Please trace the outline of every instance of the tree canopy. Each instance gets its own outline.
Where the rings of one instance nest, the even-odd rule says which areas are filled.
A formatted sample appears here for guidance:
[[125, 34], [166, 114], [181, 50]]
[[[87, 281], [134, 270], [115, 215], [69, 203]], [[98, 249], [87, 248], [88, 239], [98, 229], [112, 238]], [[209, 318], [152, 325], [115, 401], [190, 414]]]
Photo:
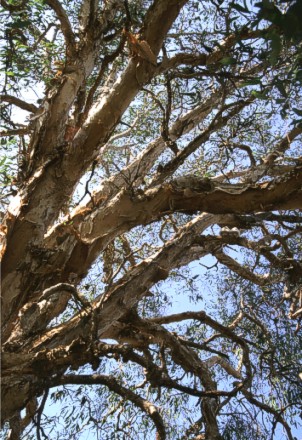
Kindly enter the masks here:
[[2, 434], [8, 439], [187, 439], [191, 440], [296, 439], [302, 408], [301, 322], [302, 316], [302, 152], [301, 148], [302, 118], [301, 96], [302, 68], [301, 1], [188, 0], [1, 0], [2, 37], [0, 58], [2, 65], [1, 108], [2, 113], [1, 166], [2, 350]]

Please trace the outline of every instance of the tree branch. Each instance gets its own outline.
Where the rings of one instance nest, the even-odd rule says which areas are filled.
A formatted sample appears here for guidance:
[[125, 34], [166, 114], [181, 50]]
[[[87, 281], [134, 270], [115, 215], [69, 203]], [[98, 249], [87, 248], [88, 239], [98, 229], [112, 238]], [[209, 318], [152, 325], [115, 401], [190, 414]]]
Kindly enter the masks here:
[[66, 51], [67, 55], [74, 56], [76, 52], [75, 43], [75, 37], [67, 14], [61, 4], [58, 0], [45, 0], [45, 2], [50, 8], [54, 10], [55, 13], [61, 24], [61, 29], [65, 39], [66, 45]]
[[28, 134], [30, 130], [28, 129], [30, 128], [17, 128], [19, 129], [15, 129], [0, 131], [0, 137], [6, 137], [20, 135], [20, 136]]
[[232, 258], [220, 250], [214, 250], [213, 254], [219, 262], [229, 268], [230, 270], [239, 275], [243, 278], [248, 280], [259, 286], [263, 286], [272, 282], [272, 280], [262, 276], [255, 274], [247, 268], [242, 266], [236, 261]]
[[[185, 160], [203, 144], [209, 140], [211, 134], [217, 130], [225, 125], [230, 119], [241, 111], [245, 107], [251, 103], [254, 99], [248, 99], [248, 100], [237, 103], [230, 104], [223, 106], [221, 110], [216, 114], [211, 122], [207, 128], [201, 133], [192, 140], [183, 150], [179, 152], [175, 158], [165, 164], [159, 171], [150, 184], [151, 187], [161, 184], [167, 177], [172, 175], [176, 170], [180, 166], [184, 163]], [[231, 106], [231, 109], [226, 116], [222, 116], [222, 113]]]
[[[65, 124], [67, 120], [69, 110], [84, 78], [90, 73], [94, 66], [96, 48], [94, 44], [85, 49], [85, 70], [79, 65], [74, 72], [64, 75], [58, 89], [52, 99], [47, 112], [43, 117], [43, 121], [39, 121], [39, 131], [33, 139], [31, 151], [35, 150], [39, 146], [37, 154], [32, 154], [33, 160], [30, 172], [33, 176], [31, 183], [30, 200], [23, 224], [23, 233], [19, 228], [18, 233], [24, 237], [31, 235], [35, 229], [35, 244], [43, 242], [45, 229], [56, 219], [60, 211], [73, 192], [75, 186], [82, 174], [91, 164], [97, 154], [100, 143], [106, 142], [122, 115], [139, 91], [141, 87], [137, 80], [137, 75], [146, 75], [146, 81], [150, 80], [154, 74], [156, 68], [146, 61], [138, 67], [134, 61], [130, 62], [123, 75], [116, 83], [105, 101], [99, 102], [91, 108], [90, 115], [76, 135], [71, 145], [63, 143]], [[153, 12], [148, 15], [150, 20], [145, 23], [146, 32], [150, 38], [153, 52], [158, 51], [168, 30], [172, 25], [180, 10], [187, 0], [157, 0], [151, 8]], [[27, 252], [27, 244], [12, 233], [15, 222], [8, 222], [10, 229], [9, 235], [10, 239], [5, 252], [6, 268], [12, 263], [8, 253], [11, 245], [15, 250], [14, 254], [23, 261]], [[47, 199], [47, 206], [41, 203], [41, 195], [43, 200]], [[56, 0], [49, 0], [49, 4], [56, 5]], [[53, 154], [57, 145], [57, 154]], [[39, 173], [34, 173], [37, 169], [41, 169]], [[31, 221], [25, 220], [28, 215]], [[44, 220], [40, 223], [41, 215]], [[58, 167], [60, 176], [58, 181]]]
[[[137, 187], [143, 183], [143, 176], [148, 173], [158, 158], [166, 148], [166, 142], [160, 137], [150, 143], [137, 158], [132, 161], [129, 166], [107, 180], [105, 180], [94, 194], [94, 200], [106, 198], [115, 194], [125, 185], [125, 175], [134, 187]], [[233, 86], [226, 87], [217, 89], [203, 102], [192, 110], [178, 118], [173, 124], [168, 133], [171, 140], [176, 141], [199, 125], [211, 112], [217, 106], [225, 92], [232, 92]], [[259, 71], [261, 66], [259, 65], [248, 70], [246, 73], [252, 75]]]
[[298, 136], [302, 133], [302, 128], [297, 126], [298, 127], [295, 127], [283, 137], [273, 149], [270, 153], [267, 154], [263, 160], [263, 164], [271, 166], [280, 156], [282, 156], [290, 146], [292, 141]]
[[16, 5], [12, 5], [6, 2], [8, 1], [4, 0], [1, 0], [0, 4], [1, 4], [2, 7], [12, 13], [17, 12], [23, 11], [28, 2], [26, 1], [28, 0], [22, 0]]
[[0, 96], [0, 100], [10, 103], [17, 106], [22, 109], [28, 111], [32, 113], [34, 113], [39, 109], [34, 104], [30, 104], [14, 96], [7, 94], [1, 94]]
[[159, 440], [163, 440], [166, 439], [165, 427], [159, 411], [157, 407], [149, 401], [141, 397], [129, 389], [119, 384], [119, 382], [112, 376], [108, 376], [100, 374], [84, 375], [74, 375], [70, 374], [61, 377], [55, 381], [55, 386], [71, 384], [76, 384], [105, 385], [112, 391], [119, 395], [124, 399], [129, 400], [147, 414], [152, 420], [156, 428]]
[[251, 31], [244, 28], [240, 31], [239, 29], [237, 34], [228, 35], [225, 40], [221, 41], [217, 46], [212, 53], [208, 54], [202, 53], [178, 53], [169, 59], [165, 58], [158, 68], [158, 73], [163, 73], [169, 70], [173, 70], [174, 69], [181, 65], [188, 65], [193, 67], [198, 66], [207, 66], [219, 63], [220, 60], [227, 55], [229, 51], [241, 40], [241, 41], [249, 39], [256, 39], [265, 35], [265, 32], [269, 32], [271, 26], [266, 29]]
[[[49, 231], [47, 239], [49, 244], [54, 243], [57, 235], [69, 231], [72, 235], [72, 229], [83, 243], [90, 245], [99, 238], [107, 236], [113, 231], [118, 234], [136, 225], [149, 223], [160, 218], [168, 213], [180, 211], [190, 213], [198, 211], [210, 212], [214, 214], [237, 213], [248, 213], [254, 211], [268, 211], [273, 203], [280, 209], [296, 209], [302, 207], [300, 196], [300, 187], [302, 179], [302, 167], [301, 167], [283, 177], [283, 182], [265, 182], [252, 187], [244, 184], [215, 184], [212, 180], [188, 176], [176, 179], [166, 185], [151, 189], [146, 191], [143, 197], [136, 199], [132, 197], [131, 193], [123, 191], [111, 200], [109, 204], [103, 203], [93, 209], [89, 208], [80, 208], [62, 220], [61, 224], [56, 226]], [[108, 217], [104, 217], [104, 213], [108, 211], [110, 205], [110, 212], [115, 212], [114, 206], [119, 206], [120, 216], [110, 219], [110, 228], [108, 228]], [[65, 222], [72, 221], [72, 228]], [[91, 216], [94, 220], [94, 224], [90, 221]]]
[[[170, 270], [177, 265], [182, 258], [184, 250], [191, 247], [197, 235], [214, 222], [219, 220], [219, 216], [215, 216], [207, 214], [203, 214], [187, 224], [178, 232], [174, 238], [167, 242], [161, 251], [136, 266], [112, 286], [109, 291], [97, 298], [92, 304], [93, 310], [98, 310], [98, 334], [100, 338], [112, 326], [113, 322], [120, 319], [125, 313], [133, 308], [137, 303], [156, 282], [167, 278]], [[40, 345], [48, 344], [52, 338], [56, 339], [64, 337], [64, 343], [68, 343], [69, 337], [72, 342], [75, 333], [77, 334], [81, 326], [81, 316], [78, 315], [73, 318], [63, 325], [58, 327], [54, 334], [51, 329], [45, 333], [44, 337], [39, 338], [34, 344]], [[125, 282], [128, 288], [125, 291]]]
[[242, 392], [246, 399], [254, 405], [262, 409], [268, 413], [274, 415], [275, 418], [277, 422], [281, 423], [285, 430], [287, 434], [289, 440], [295, 440], [291, 432], [291, 430], [288, 424], [284, 419], [281, 414], [281, 412], [279, 412], [268, 405], [261, 402], [255, 398], [253, 394], [249, 391], [245, 389], [242, 389]]

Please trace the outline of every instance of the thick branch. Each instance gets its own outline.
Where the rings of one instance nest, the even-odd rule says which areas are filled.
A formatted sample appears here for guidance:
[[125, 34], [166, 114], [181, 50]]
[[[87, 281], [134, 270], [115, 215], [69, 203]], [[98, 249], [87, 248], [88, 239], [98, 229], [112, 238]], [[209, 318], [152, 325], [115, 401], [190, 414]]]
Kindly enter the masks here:
[[[149, 290], [154, 284], [162, 279], [168, 278], [169, 270], [178, 265], [179, 260], [181, 261], [182, 255], [186, 248], [190, 249], [197, 235], [214, 222], [220, 219], [208, 214], [204, 214], [191, 221], [179, 231], [174, 238], [167, 242], [160, 252], [156, 253], [152, 258], [149, 258], [135, 267], [126, 275], [116, 283], [112, 287], [106, 294], [93, 302], [92, 306], [95, 311], [98, 310], [98, 333], [100, 337], [118, 320], [128, 311], [132, 309], [137, 303]], [[46, 344], [56, 345], [62, 337], [65, 344], [74, 340], [75, 335], [81, 332], [82, 321], [82, 317], [78, 315], [73, 318], [65, 324], [58, 327], [45, 333], [44, 337], [39, 338], [34, 344], [37, 347]]]
[[[57, 236], [73, 237], [74, 247], [72, 252], [70, 248], [73, 242], [68, 241], [68, 261], [64, 260], [64, 241], [60, 246], [62, 250], [60, 258], [52, 263], [54, 271], [58, 263], [61, 272], [67, 280], [70, 273], [77, 273], [79, 278], [83, 277], [101, 250], [115, 237], [139, 224], [146, 224], [156, 220], [168, 213], [179, 211], [192, 213], [197, 211], [210, 212], [214, 214], [237, 213], [235, 214], [271, 210], [272, 205], [275, 209], [294, 209], [301, 208], [301, 191], [302, 169], [298, 167], [295, 171], [284, 177], [283, 181], [275, 183], [262, 183], [253, 187], [242, 185], [220, 184], [216, 187], [210, 180], [191, 178], [182, 178], [160, 187], [147, 191], [144, 197], [133, 198], [132, 194], [124, 191], [95, 211], [81, 213], [77, 212], [70, 218], [64, 219], [63, 223], [49, 232], [48, 247], [53, 247], [58, 250]], [[7, 309], [8, 305], [12, 306], [13, 296], [9, 293], [19, 279], [9, 280], [9, 284], [4, 291], [2, 308], [4, 316], [8, 317]], [[5, 269], [2, 276], [5, 284]], [[119, 212], [118, 217], [115, 212]]]
[[294, 127], [291, 131], [287, 133], [273, 149], [269, 154], [267, 154], [263, 161], [265, 165], [272, 165], [278, 157], [282, 156], [290, 146], [293, 140], [302, 133], [302, 128], [300, 127]]
[[[25, 261], [27, 243], [19, 237], [35, 236], [35, 242], [42, 242], [45, 230], [50, 223], [55, 220], [61, 208], [69, 199], [79, 178], [91, 163], [97, 154], [100, 142], [106, 142], [121, 116], [141, 88], [141, 84], [137, 79], [140, 74], [144, 77], [143, 81], [150, 81], [156, 68], [146, 61], [137, 66], [136, 61], [131, 61], [122, 77], [117, 81], [111, 92], [105, 100], [97, 103], [91, 110], [90, 115], [75, 137], [73, 144], [68, 146], [68, 151], [60, 151], [54, 152], [54, 146], [58, 144], [58, 137], [63, 139], [64, 133], [63, 127], [68, 115], [68, 111], [79, 88], [85, 76], [92, 70], [96, 49], [94, 45], [84, 51], [86, 73], [80, 64], [76, 67], [75, 71], [64, 75], [59, 89], [52, 100], [51, 104], [44, 116], [48, 138], [42, 140], [40, 161], [45, 156], [45, 163], [41, 165], [39, 173], [35, 173], [27, 189], [26, 213], [21, 223], [8, 222], [10, 229], [16, 226], [15, 234], [9, 231], [9, 241], [3, 263], [7, 269], [11, 262], [10, 257], [10, 246], [14, 249], [14, 262], [10, 270], [17, 266], [15, 258]], [[154, 3], [145, 26], [145, 31], [151, 41], [150, 45], [154, 53], [159, 50], [164, 37], [175, 19], [181, 6], [185, 4], [186, 0], [159, 0]], [[18, 194], [18, 207], [13, 215], [17, 217], [22, 216], [23, 207], [22, 198]], [[36, 157], [39, 164], [39, 153]]]
[[184, 312], [167, 316], [150, 318], [149, 321], [159, 324], [166, 324], [184, 321], [185, 320], [197, 320], [204, 323], [228, 338], [239, 344], [243, 347], [245, 347], [246, 343], [244, 339], [236, 335], [230, 328], [223, 325], [214, 320], [208, 315], [207, 315], [205, 311], [194, 312], [193, 311]]
[[61, 24], [61, 29], [65, 39], [66, 45], [67, 55], [69, 54], [73, 56], [74, 54], [75, 56], [75, 39], [73, 31], [67, 14], [60, 2], [57, 0], [45, 0], [45, 3], [53, 9], [57, 16]]
[[[61, 224], [50, 231], [48, 241], [50, 245], [58, 234], [62, 235], [72, 229], [65, 223], [72, 220], [72, 228], [77, 231], [77, 235], [83, 243], [91, 244], [101, 237], [107, 236], [114, 231], [118, 234], [139, 224], [146, 224], [158, 219], [168, 213], [180, 211], [193, 213], [197, 211], [210, 212], [214, 214], [238, 213], [245, 213], [271, 210], [272, 205], [276, 209], [298, 209], [302, 207], [300, 198], [302, 177], [302, 167], [297, 167], [294, 171], [284, 176], [282, 182], [267, 182], [252, 186], [241, 184], [215, 184], [212, 180], [186, 176], [176, 179], [165, 185], [153, 189], [147, 190], [144, 196], [135, 198], [128, 192], [123, 191], [114, 198], [95, 209], [82, 212], [75, 210], [71, 216], [65, 218]], [[119, 217], [114, 215], [118, 208]], [[123, 229], [127, 223], [127, 229]]]
[[220, 250], [221, 251], [214, 251], [213, 254], [221, 264], [225, 265], [227, 267], [232, 271], [235, 273], [259, 286], [263, 286], [269, 282], [269, 280], [263, 276], [257, 275], [252, 272], [248, 268], [244, 267], [232, 258]]
[[[157, 158], [160, 156], [166, 147], [166, 145], [161, 136], [150, 143], [136, 159], [126, 168], [119, 173], [111, 177], [102, 183], [99, 188], [94, 194], [95, 201], [114, 194], [125, 185], [125, 175], [133, 185], [138, 186], [142, 183], [143, 177], [152, 167]], [[178, 119], [169, 130], [169, 138], [174, 141], [194, 129], [199, 123], [205, 119], [217, 104], [221, 98], [223, 90], [219, 89], [213, 92], [204, 102]]]
[[14, 96], [6, 94], [1, 94], [0, 96], [0, 100], [4, 101], [17, 106], [22, 109], [28, 111], [32, 113], [35, 113], [38, 109], [38, 107], [37, 107], [33, 104], [28, 103]]
[[14, 129], [2, 131], [0, 133], [0, 137], [6, 137], [18, 135], [24, 135], [29, 133], [29, 128], [21, 128], [17, 129]]

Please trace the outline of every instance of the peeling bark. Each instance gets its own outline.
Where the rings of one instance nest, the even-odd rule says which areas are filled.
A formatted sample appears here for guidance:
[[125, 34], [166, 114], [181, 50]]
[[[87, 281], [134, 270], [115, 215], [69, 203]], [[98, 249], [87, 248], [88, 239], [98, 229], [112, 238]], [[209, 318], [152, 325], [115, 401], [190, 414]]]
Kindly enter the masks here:
[[[273, 379], [283, 372], [281, 362], [272, 362], [276, 353], [270, 332], [243, 295], [228, 325], [203, 310], [163, 316], [149, 311], [144, 315], [140, 307], [155, 294], [153, 290], [184, 266], [209, 254], [243, 284], [250, 283], [254, 289], [263, 289], [265, 299], [276, 310], [285, 302], [289, 303], [289, 319], [301, 320], [301, 267], [298, 238], [301, 233], [302, 185], [302, 164], [298, 145], [302, 131], [298, 125], [280, 136], [266, 130], [259, 146], [251, 133], [256, 128], [250, 122], [256, 111], [257, 95], [244, 90], [244, 83], [258, 84], [260, 75], [274, 88], [273, 71], [287, 67], [285, 54], [280, 54], [280, 62], [269, 71], [266, 64], [246, 55], [237, 65], [222, 61], [233, 57], [241, 43], [265, 38], [265, 31], [240, 29], [236, 33], [226, 32], [224, 40], [209, 53], [190, 52], [168, 41], [171, 28], [183, 25], [181, 13], [188, 0], [154, 0], [149, 8], [141, 6], [142, 23], [138, 33], [134, 34], [138, 18], [131, 17], [128, 3], [120, 0], [82, 2], [77, 29], [60, 1], [46, 0], [47, 12], [57, 18], [65, 48], [65, 56], [59, 71], [48, 82], [42, 102], [37, 106], [7, 93], [1, 93], [2, 101], [32, 113], [26, 126], [5, 131], [4, 136], [30, 134], [25, 155], [26, 165], [13, 193], [1, 226], [2, 316], [2, 423], [10, 422], [10, 439], [19, 438], [34, 416], [38, 419], [37, 398], [52, 387], [69, 384], [84, 384], [104, 386], [136, 407], [150, 418], [160, 439], [168, 438], [164, 415], [160, 407], [112, 375], [100, 374], [100, 361], [108, 357], [134, 363], [139, 367], [145, 382], [153, 388], [173, 390], [199, 399], [201, 418], [188, 429], [188, 438], [222, 439], [219, 416], [224, 406], [237, 397], [268, 413], [283, 425], [289, 439], [294, 439], [283, 413], [257, 399], [253, 393], [256, 358], [268, 365]], [[191, 107], [185, 93], [177, 92], [178, 79], [214, 78]], [[152, 133], [139, 133], [139, 114], [130, 121], [135, 109], [152, 96]], [[99, 290], [88, 296], [84, 291], [84, 280], [94, 264], [98, 264]], [[173, 324], [190, 320], [195, 325], [194, 335], [178, 334]], [[227, 251], [241, 249], [253, 255], [253, 262], [244, 263]], [[74, 208], [74, 190], [87, 176], [84, 196]], [[92, 375], [66, 373], [69, 368], [75, 370], [89, 363], [94, 370]], [[22, 11], [25, 4], [13, 6], [3, 1], [3, 8], [13, 14]], [[125, 136], [134, 136], [134, 148], [122, 145]], [[241, 332], [252, 324], [254, 328], [250, 339]], [[272, 299], [267, 292], [276, 285], [279, 289]], [[120, 150], [122, 167], [113, 156]], [[227, 377], [227, 386], [222, 389], [220, 377]], [[104, 339], [114, 339], [117, 344], [105, 344]], [[126, 34], [132, 50], [125, 48]], [[281, 283], [285, 291], [278, 298]], [[260, 346], [264, 334], [267, 346]], [[22, 420], [20, 413], [25, 407], [26, 413]], [[67, 310], [68, 318], [60, 319]]]

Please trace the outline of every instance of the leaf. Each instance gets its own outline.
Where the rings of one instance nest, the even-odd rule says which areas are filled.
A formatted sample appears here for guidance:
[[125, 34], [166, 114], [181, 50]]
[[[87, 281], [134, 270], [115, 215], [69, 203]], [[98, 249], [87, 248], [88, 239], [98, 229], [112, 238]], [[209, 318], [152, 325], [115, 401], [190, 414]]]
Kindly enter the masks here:
[[283, 81], [279, 80], [278, 79], [275, 83], [275, 85], [279, 91], [281, 95], [285, 98], [289, 97], [288, 96], [288, 95], [284, 86], [284, 85]]
[[292, 125], [297, 127], [301, 129], [302, 129], [302, 119], [296, 119], [292, 121], [291, 124]]
[[245, 7], [244, 7], [239, 4], [234, 3], [232, 4], [232, 8], [233, 8], [239, 12], [245, 13], [249, 13], [249, 10]]
[[294, 112], [295, 113], [299, 116], [302, 116], [302, 110], [297, 108], [294, 108], [292, 109]]
[[242, 87], [254, 85], [261, 85], [261, 79], [259, 78], [252, 78], [254, 79], [247, 80], [241, 83], [239, 87], [241, 88]]
[[5, 162], [7, 159], [6, 155], [5, 157], [2, 157], [4, 158], [0, 160], [0, 167], [2, 167], [2, 166]]
[[31, 25], [31, 21], [27, 20], [20, 20], [22, 19], [18, 20], [10, 25], [11, 28], [19, 29], [27, 27], [30, 25]]
[[256, 99], [267, 100], [268, 98], [268, 97], [265, 93], [265, 92], [252, 91], [251, 93], [253, 97], [258, 98]]
[[274, 24], [278, 26], [282, 23], [283, 16], [279, 9], [271, 2], [266, 0], [263, 1], [255, 4], [256, 7], [259, 7], [258, 17], [269, 21]]
[[228, 56], [223, 58], [220, 61], [221, 64], [226, 66], [228, 65], [232, 65], [236, 64], [236, 59], [232, 57]]
[[270, 34], [271, 42], [271, 52], [269, 58], [270, 63], [273, 65], [274, 65], [277, 63], [282, 47], [281, 39], [279, 34], [277, 32], [273, 32]]

